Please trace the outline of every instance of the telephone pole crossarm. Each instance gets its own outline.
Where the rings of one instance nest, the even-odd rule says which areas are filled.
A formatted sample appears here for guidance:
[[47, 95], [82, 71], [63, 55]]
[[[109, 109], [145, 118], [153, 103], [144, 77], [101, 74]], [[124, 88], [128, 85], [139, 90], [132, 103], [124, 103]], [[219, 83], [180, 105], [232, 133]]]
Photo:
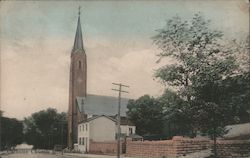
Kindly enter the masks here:
[[122, 87], [126, 87], [129, 88], [129, 86], [128, 85], [124, 85], [120, 83], [113, 83], [111, 84], [120, 86], [121, 84]]
[[111, 90], [118, 91], [119, 92], [120, 91], [126, 93], [130, 93], [127, 91], [120, 90], [114, 89]]

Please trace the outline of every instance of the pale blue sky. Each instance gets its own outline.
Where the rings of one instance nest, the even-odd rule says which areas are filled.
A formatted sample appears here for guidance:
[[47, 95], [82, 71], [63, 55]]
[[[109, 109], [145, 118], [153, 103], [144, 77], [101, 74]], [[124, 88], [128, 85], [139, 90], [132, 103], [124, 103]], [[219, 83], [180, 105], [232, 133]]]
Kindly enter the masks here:
[[[178, 15], [185, 19], [190, 19], [193, 15], [199, 11], [203, 13], [207, 18], [212, 19], [214, 26], [220, 29], [228, 28], [232, 30], [232, 25], [237, 26], [237, 22], [245, 21], [247, 17], [244, 17], [240, 9], [241, 5], [244, 4], [244, 0], [218, 1], [214, 0], [210, 1], [188, 0], [178, 1], [169, 1], [165, 0], [165, 1], [94, 1], [72, 1], [66, 2], [62, 1], [52, 2], [47, 1], [43, 2], [42, 1], [2, 2], [2, 7], [1, 8], [5, 13], [1, 20], [3, 31], [1, 37], [10, 39], [17, 38], [36, 38], [39, 36], [44, 35], [51, 37], [55, 36], [59, 37], [63, 36], [72, 38], [73, 36], [72, 32], [76, 29], [74, 24], [77, 18], [78, 6], [82, 6], [82, 24], [85, 36], [111, 36], [115, 37], [132, 36], [136, 36], [148, 38], [155, 33], [154, 30], [162, 27], [165, 20], [174, 16]], [[233, 29], [236, 32], [247, 26], [238, 26], [239, 27]], [[231, 24], [231, 26], [226, 26], [226, 24]]]
[[[212, 27], [223, 31], [228, 39], [239, 38], [249, 33], [249, 17], [248, 8], [249, 4], [247, 0], [206, 0], [152, 1], [122, 1], [46, 1], [0, 1], [0, 8], [1, 72], [1, 104], [6, 116], [21, 118], [29, 115], [33, 112], [49, 107], [57, 108], [60, 111], [67, 111], [68, 106], [69, 68], [70, 54], [73, 43], [76, 27], [78, 12], [78, 6], [82, 6], [81, 13], [81, 19], [84, 42], [88, 59], [88, 93], [114, 96], [118, 95], [109, 89], [113, 88], [111, 82], [122, 82], [131, 86], [129, 94], [124, 97], [136, 98], [144, 94], [149, 94], [155, 96], [159, 96], [163, 90], [163, 86], [153, 80], [153, 76], [154, 70], [160, 66], [155, 63], [157, 59], [156, 54], [158, 51], [152, 43], [151, 37], [156, 33], [155, 30], [161, 28], [165, 25], [165, 21], [173, 16], [178, 15], [183, 19], [190, 20], [194, 13], [200, 12], [208, 19], [212, 20]], [[166, 61], [165, 64], [172, 61]]]

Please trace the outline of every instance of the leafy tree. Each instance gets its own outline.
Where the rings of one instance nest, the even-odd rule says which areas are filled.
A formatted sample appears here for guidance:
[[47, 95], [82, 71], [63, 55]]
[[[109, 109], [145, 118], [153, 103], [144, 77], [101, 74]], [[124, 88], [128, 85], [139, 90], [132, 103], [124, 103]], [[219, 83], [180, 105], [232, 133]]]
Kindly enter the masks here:
[[222, 100], [227, 104], [231, 106], [233, 110], [232, 115], [237, 122], [239, 123], [243, 123], [250, 122], [250, 69], [250, 53], [249, 55], [250, 49], [250, 36], [248, 35], [244, 37], [243, 37], [239, 40], [235, 40], [231, 41], [230, 46], [234, 49], [236, 53], [234, 55], [236, 59], [236, 63], [240, 66], [239, 67], [237, 75], [235, 75], [224, 80], [221, 87], [223, 87], [224, 95], [221, 99]]
[[225, 125], [228, 125], [230, 121], [230, 117], [231, 109], [225, 104], [217, 104], [213, 102], [207, 102], [200, 100], [194, 100], [190, 109], [190, 110], [193, 115], [195, 119], [196, 124], [199, 130], [204, 134], [208, 135], [212, 139], [214, 143], [213, 148], [214, 156], [217, 157], [217, 137], [221, 137], [229, 131], [225, 128]]
[[34, 113], [29, 117], [24, 119], [24, 127], [25, 139], [28, 144], [30, 144], [34, 145], [34, 148], [51, 149], [53, 148], [55, 144], [62, 144], [62, 142], [65, 146], [67, 139], [67, 124], [66, 113], [59, 113], [54, 109], [49, 108], [46, 110], [44, 110]]
[[150, 135], [161, 134], [162, 130], [162, 125], [163, 121], [162, 117], [163, 117], [162, 111], [162, 107], [155, 98], [149, 96], [149, 95], [145, 95], [135, 100], [130, 100], [128, 103], [127, 108], [128, 106], [128, 110], [127, 114], [130, 119], [135, 125], [137, 128], [137, 133], [141, 135]]
[[164, 122], [164, 132], [168, 133], [168, 138], [171, 138], [172, 136], [179, 135], [190, 135], [190, 131], [192, 131], [192, 129], [190, 126], [190, 122], [192, 122], [193, 121], [186, 118], [190, 118], [187, 115], [187, 109], [184, 109], [184, 107], [188, 107], [184, 104], [186, 104], [186, 101], [185, 101], [176, 94], [177, 93], [170, 90], [166, 90], [163, 95], [158, 98], [159, 102], [163, 108]]
[[8, 148], [16, 146], [17, 144], [21, 144], [23, 140], [23, 126], [22, 121], [16, 120], [18, 119], [3, 117], [1, 117], [1, 149], [8, 149]]
[[[186, 114], [187, 119], [192, 121], [191, 125], [211, 135], [216, 145], [216, 138], [224, 132], [223, 128], [229, 122], [225, 121], [226, 116], [229, 116], [232, 111], [232, 106], [227, 105], [229, 99], [222, 100], [224, 93], [223, 94], [224, 81], [237, 74], [238, 72], [238, 68], [233, 55], [234, 49], [222, 43], [223, 32], [211, 29], [209, 28], [210, 20], [207, 20], [200, 14], [195, 14], [190, 23], [186, 21], [182, 21], [180, 17], [177, 16], [167, 21], [167, 25], [162, 29], [158, 30], [158, 34], [154, 37], [154, 41], [161, 51], [158, 55], [160, 63], [162, 58], [172, 58], [176, 63], [164, 66], [158, 69], [155, 74], [155, 77], [165, 84], [167, 84], [178, 90], [178, 92], [186, 102], [182, 107]], [[216, 147], [215, 149], [215, 156], [216, 154]]]
[[237, 40], [235, 39], [230, 42], [231, 48], [232, 46], [236, 53], [235, 54], [236, 61], [240, 67], [240, 72], [248, 72], [249, 74], [250, 68], [250, 40], [250, 36], [249, 34], [245, 37], [241, 37], [240, 40]]
[[[153, 38], [155, 43], [161, 51], [158, 55], [160, 63], [161, 59], [167, 57], [172, 59], [177, 62], [173, 64], [168, 64], [158, 69], [155, 74], [155, 77], [160, 79], [164, 83], [166, 83], [171, 86], [178, 89], [178, 92], [183, 95], [186, 99], [190, 100], [192, 96], [192, 90], [190, 86], [194, 77], [199, 73], [202, 73], [207, 66], [214, 62], [214, 65], [218, 67], [223, 63], [215, 62], [220, 58], [218, 57], [227, 58], [229, 61], [234, 59], [224, 55], [231, 53], [229, 50], [225, 50], [219, 42], [223, 36], [222, 32], [215, 30], [209, 29], [210, 21], [205, 19], [199, 14], [195, 14], [190, 24], [186, 21], [182, 21], [180, 17], [177, 16], [167, 21], [167, 25], [162, 29], [158, 30], [158, 34]], [[219, 61], [224, 62], [224, 59]], [[228, 70], [231, 70], [229, 66]], [[227, 72], [222, 70], [221, 72]]]
[[231, 114], [232, 122], [239, 123], [243, 123], [250, 122], [250, 74], [247, 72], [243, 72], [242, 74], [236, 75], [228, 78], [222, 81], [221, 88], [223, 92], [221, 93], [220, 102], [221, 104], [225, 104], [229, 106], [231, 106], [232, 110]]

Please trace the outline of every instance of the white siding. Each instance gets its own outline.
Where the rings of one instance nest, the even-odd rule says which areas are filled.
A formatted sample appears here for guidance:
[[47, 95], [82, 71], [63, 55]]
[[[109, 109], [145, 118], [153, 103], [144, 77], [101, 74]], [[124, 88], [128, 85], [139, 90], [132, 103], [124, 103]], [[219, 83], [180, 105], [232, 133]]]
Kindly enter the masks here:
[[[101, 116], [89, 121], [89, 122], [82, 123], [78, 125], [78, 148], [81, 152], [85, 152], [89, 150], [89, 142], [90, 140], [97, 141], [113, 141], [117, 139], [115, 137], [117, 129], [116, 123], [112, 120], [104, 116]], [[126, 134], [126, 136], [129, 136], [131, 134], [135, 134], [135, 126], [121, 125], [121, 132], [122, 134]], [[84, 144], [82, 144], [82, 139], [84, 139]], [[132, 133], [129, 132], [131, 131]]]
[[[135, 126], [123, 125], [121, 125], [121, 133], [127, 135], [125, 136], [129, 136], [131, 134], [135, 134]], [[133, 133], [130, 133], [130, 128], [132, 131], [131, 132]]]
[[100, 117], [95, 119], [91, 121], [90, 122], [90, 130], [91, 128], [90, 139], [92, 139], [94, 141], [110, 141], [115, 140], [115, 135], [116, 127], [115, 122], [105, 117]]
[[93, 115], [89, 114], [87, 114], [87, 119], [93, 117]]
[[[78, 125], [78, 148], [81, 152], [85, 152], [88, 151], [89, 147], [89, 124], [88, 122], [86, 123], [82, 123]], [[82, 143], [84, 140], [84, 144]], [[86, 127], [87, 125], [87, 129]]]

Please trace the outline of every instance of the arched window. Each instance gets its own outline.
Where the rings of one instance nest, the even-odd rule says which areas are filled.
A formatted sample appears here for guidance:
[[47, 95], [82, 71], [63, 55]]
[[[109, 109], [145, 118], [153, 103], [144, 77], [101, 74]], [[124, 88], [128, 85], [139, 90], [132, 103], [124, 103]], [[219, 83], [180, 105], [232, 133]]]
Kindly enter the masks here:
[[81, 61], [79, 61], [79, 69], [81, 69], [82, 65], [81, 66]]

